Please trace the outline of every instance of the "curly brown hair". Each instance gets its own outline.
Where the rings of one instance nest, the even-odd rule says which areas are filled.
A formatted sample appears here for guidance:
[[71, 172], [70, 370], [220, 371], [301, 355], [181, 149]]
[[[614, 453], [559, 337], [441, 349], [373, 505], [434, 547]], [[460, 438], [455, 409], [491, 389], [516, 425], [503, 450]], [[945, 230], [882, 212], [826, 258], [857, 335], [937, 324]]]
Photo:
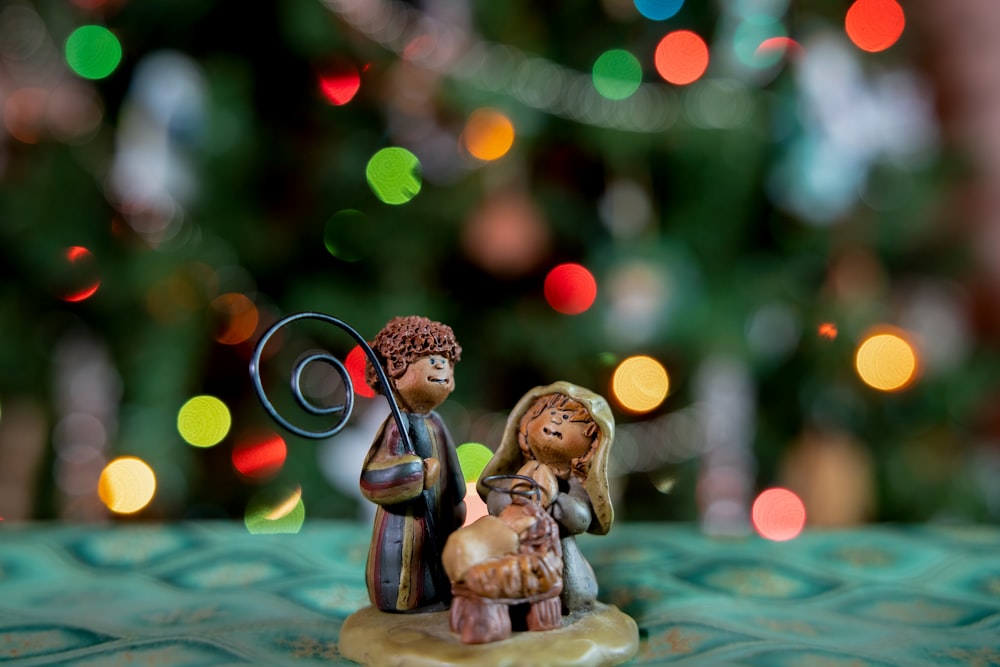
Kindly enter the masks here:
[[586, 423], [584, 435], [591, 439], [591, 446], [587, 453], [582, 456], [571, 461], [571, 470], [580, 479], [586, 478], [588, 465], [596, 450], [600, 428], [585, 405], [573, 398], [561, 393], [553, 393], [539, 396], [523, 414], [520, 421], [518, 431], [518, 443], [522, 453], [526, 460], [533, 460], [534, 456], [527, 440], [527, 427], [529, 422], [550, 408], [573, 411], [569, 421]]
[[[387, 323], [370, 344], [378, 357], [389, 378], [394, 379], [403, 375], [410, 364], [421, 357], [432, 355], [442, 355], [454, 364], [460, 360], [462, 349], [455, 337], [453, 330], [447, 325], [419, 316], [395, 317]], [[369, 359], [366, 365], [366, 380], [371, 388], [380, 394], [385, 392]]]

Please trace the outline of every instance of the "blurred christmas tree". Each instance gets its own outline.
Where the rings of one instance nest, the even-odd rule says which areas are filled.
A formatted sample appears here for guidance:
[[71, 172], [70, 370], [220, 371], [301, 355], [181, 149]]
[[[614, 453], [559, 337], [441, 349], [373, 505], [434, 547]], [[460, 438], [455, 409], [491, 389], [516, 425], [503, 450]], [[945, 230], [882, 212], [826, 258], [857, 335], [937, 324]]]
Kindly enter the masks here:
[[[996, 517], [989, 473], [1000, 466], [978, 421], [996, 384], [997, 350], [972, 317], [976, 278], [968, 244], [945, 208], [957, 176], [939, 140], [933, 95], [918, 73], [923, 44], [894, 0], [825, 1], [753, 0], [714, 4], [664, 0], [604, 0], [603, 4], [507, 2], [296, 0], [250, 7], [234, 2], [78, 0], [0, 4], [0, 85], [6, 134], [0, 147], [0, 268], [7, 286], [2, 295], [0, 462], [31, 492], [35, 516], [100, 517], [121, 493], [105, 466], [116, 456], [136, 456], [154, 471], [158, 486], [144, 517], [277, 515], [352, 516], [357, 508], [351, 488], [379, 401], [359, 397], [358, 426], [322, 445], [276, 431], [253, 397], [245, 366], [265, 328], [287, 313], [310, 309], [335, 314], [370, 338], [392, 315], [420, 314], [451, 323], [465, 349], [454, 397], [442, 409], [457, 439], [495, 445], [505, 413], [529, 387], [562, 378], [604, 392], [612, 399], [620, 424], [615, 467], [620, 510], [625, 519], [697, 519], [716, 532], [745, 530], [757, 492], [772, 485], [793, 488], [816, 523]], [[281, 364], [318, 346], [346, 353], [350, 342], [321, 329], [295, 328], [275, 344], [269, 381], [287, 382]], [[338, 387], [331, 369], [314, 364], [304, 382], [318, 401], [331, 400]], [[11, 429], [33, 418], [36, 436], [26, 440]], [[199, 413], [197, 395], [221, 399]]]

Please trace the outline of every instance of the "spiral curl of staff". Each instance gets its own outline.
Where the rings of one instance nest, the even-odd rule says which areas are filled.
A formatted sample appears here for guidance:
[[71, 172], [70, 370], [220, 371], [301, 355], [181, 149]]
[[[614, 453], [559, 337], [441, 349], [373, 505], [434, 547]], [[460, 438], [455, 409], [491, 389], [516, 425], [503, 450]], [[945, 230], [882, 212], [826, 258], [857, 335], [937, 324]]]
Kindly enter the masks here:
[[[265, 410], [277, 423], [290, 432], [309, 439], [324, 439], [339, 433], [350, 419], [354, 405], [354, 385], [349, 373], [343, 363], [335, 356], [327, 352], [312, 353], [299, 360], [293, 368], [290, 379], [292, 396], [303, 410], [317, 416], [341, 414], [339, 421], [327, 430], [310, 431], [296, 425], [280, 414], [268, 397], [261, 380], [260, 369], [261, 356], [268, 342], [275, 333], [286, 325], [299, 320], [312, 319], [332, 324], [345, 332], [357, 342], [372, 365], [380, 383], [387, 388], [392, 386], [376, 354], [362, 335], [344, 321], [324, 313], [312, 312], [301, 312], [283, 318], [270, 327], [257, 343], [249, 367], [251, 377], [257, 396]], [[319, 361], [326, 362], [336, 369], [345, 387], [345, 399], [344, 404], [324, 407], [313, 404], [303, 394], [301, 386], [302, 374], [309, 365]], [[389, 390], [385, 395], [402, 439], [407, 450], [412, 450], [407, 427], [395, 398]]]

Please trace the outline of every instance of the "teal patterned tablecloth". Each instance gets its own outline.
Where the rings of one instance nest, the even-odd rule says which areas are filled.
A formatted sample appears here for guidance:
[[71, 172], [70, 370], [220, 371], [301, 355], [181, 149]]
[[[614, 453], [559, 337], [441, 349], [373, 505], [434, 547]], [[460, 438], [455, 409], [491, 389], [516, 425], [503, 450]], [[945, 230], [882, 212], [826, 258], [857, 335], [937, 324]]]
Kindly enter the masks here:
[[[692, 526], [671, 524], [618, 524], [609, 536], [584, 538], [581, 545], [598, 573], [603, 598], [635, 618], [640, 628], [640, 650], [629, 665], [863, 666], [1000, 665], [1000, 529], [989, 526], [880, 526], [848, 531], [808, 532], [791, 542], [777, 543], [757, 538], [711, 539]], [[362, 578], [369, 529], [353, 523], [312, 521], [297, 535], [250, 535], [242, 525], [226, 523], [97, 526], [0, 523], [0, 663], [15, 665], [71, 665], [90, 666], [347, 665], [336, 649], [342, 620], [367, 602]]]

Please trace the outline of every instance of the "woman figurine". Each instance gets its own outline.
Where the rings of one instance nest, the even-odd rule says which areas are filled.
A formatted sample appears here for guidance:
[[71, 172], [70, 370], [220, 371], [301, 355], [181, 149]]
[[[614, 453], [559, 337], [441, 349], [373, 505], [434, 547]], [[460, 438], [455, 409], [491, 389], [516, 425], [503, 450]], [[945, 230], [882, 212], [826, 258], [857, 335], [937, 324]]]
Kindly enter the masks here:
[[534, 388], [521, 398], [509, 416], [500, 446], [480, 477], [477, 490], [486, 501], [491, 515], [498, 515], [510, 501], [509, 495], [490, 490], [482, 481], [493, 475], [522, 474], [536, 479], [543, 488], [554, 482], [559, 490], [548, 510], [559, 525], [564, 565], [562, 600], [563, 612], [569, 614], [589, 609], [597, 598], [598, 586], [593, 570], [580, 551], [574, 536], [584, 533], [606, 534], [612, 525], [613, 513], [607, 478], [607, 465], [609, 450], [614, 437], [614, 419], [607, 401], [596, 393], [561, 380], [550, 385]]
[[436, 611], [446, 609], [451, 597], [450, 583], [441, 566], [440, 553], [449, 535], [465, 522], [465, 484], [452, 440], [441, 418], [434, 411], [454, 389], [453, 365], [460, 359], [461, 349], [450, 326], [421, 317], [395, 317], [376, 336], [371, 345], [386, 372], [391, 388], [381, 386], [370, 363], [367, 369], [367, 381], [378, 393], [392, 392], [408, 427], [410, 449], [391, 415], [384, 422], [374, 440], [363, 466], [360, 483], [362, 494], [377, 506], [366, 571], [366, 582], [372, 605], [383, 612]]

